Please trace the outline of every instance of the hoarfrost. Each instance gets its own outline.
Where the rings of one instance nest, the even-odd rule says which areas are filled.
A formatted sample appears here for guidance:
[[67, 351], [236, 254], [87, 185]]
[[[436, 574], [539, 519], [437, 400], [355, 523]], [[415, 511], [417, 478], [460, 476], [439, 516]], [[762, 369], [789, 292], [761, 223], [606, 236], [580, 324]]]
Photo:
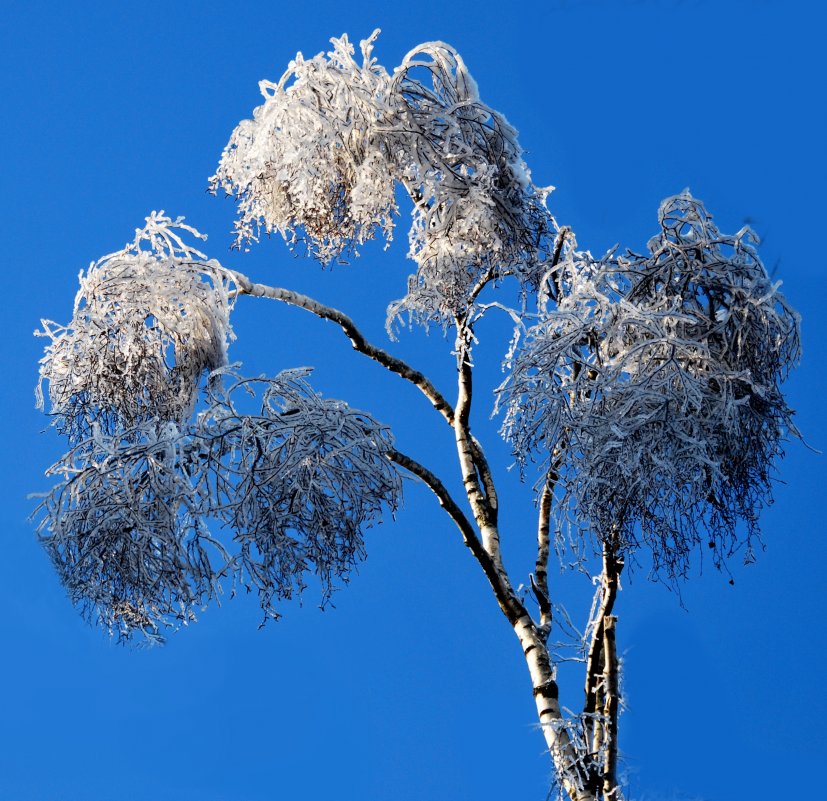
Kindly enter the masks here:
[[589, 253], [571, 252], [560, 268], [562, 294], [557, 305], [544, 310], [539, 323], [530, 329], [501, 393], [506, 409], [503, 431], [520, 459], [563, 445], [561, 510], [572, 509], [580, 521], [627, 552], [644, 543], [652, 549], [655, 571], [663, 570], [670, 579], [686, 573], [690, 549], [706, 540], [718, 565], [744, 541], [735, 531], [739, 518], [746, 523], [747, 558], [758, 531], [758, 511], [770, 498], [770, 466], [786, 432], [797, 433], [779, 385], [799, 356], [799, 319], [769, 278], [755, 250], [755, 237], [748, 228], [731, 237], [720, 233], [701, 203], [686, 192], [663, 201], [659, 213], [661, 232], [648, 243], [649, 255], [611, 253], [597, 261]]
[[213, 192], [220, 188], [237, 198], [239, 216], [236, 227], [239, 244], [258, 240], [260, 233], [280, 232], [292, 245], [303, 245], [324, 264], [339, 258], [380, 233], [390, 240], [396, 212], [394, 182], [400, 182], [414, 202], [409, 254], [418, 267], [408, 281], [408, 294], [388, 308], [388, 329], [405, 316], [416, 323], [450, 325], [457, 316], [467, 315], [483, 286], [506, 276], [517, 276], [523, 289], [535, 288], [545, 270], [549, 240], [557, 228], [544, 205], [549, 190], [533, 186], [513, 127], [501, 115], [483, 103], [462, 58], [442, 42], [424, 43], [409, 53], [391, 77], [371, 55], [378, 31], [361, 44], [363, 64], [356, 63], [347, 36], [332, 40], [333, 50], [306, 61], [299, 53], [278, 83], [260, 82], [265, 103], [235, 129], [210, 184]]
[[353, 60], [354, 50], [346, 35], [332, 40], [333, 50], [305, 61], [300, 52], [277, 84], [263, 80], [259, 85], [266, 102], [254, 110], [253, 120], [245, 120], [235, 129], [210, 182], [211, 190], [223, 189], [237, 198], [240, 208], [236, 227], [238, 243], [257, 241], [261, 232], [278, 232], [293, 244], [304, 242], [312, 253], [325, 264], [381, 233], [390, 240], [396, 208], [391, 168], [385, 142], [378, 130], [389, 113], [390, 76], [370, 55], [377, 33], [361, 43], [362, 65]]
[[47, 382], [50, 409], [59, 428], [74, 441], [84, 438], [95, 422], [108, 434], [153, 420], [181, 423], [193, 412], [200, 376], [227, 363], [227, 346], [233, 336], [229, 321], [231, 281], [219, 265], [182, 241], [181, 234], [200, 235], [194, 228], [153, 211], [130, 245], [93, 263], [81, 278], [72, 319], [66, 327], [47, 320], [38, 334], [50, 340], [40, 364], [40, 381], [37, 392], [39, 407], [44, 407], [42, 385]]

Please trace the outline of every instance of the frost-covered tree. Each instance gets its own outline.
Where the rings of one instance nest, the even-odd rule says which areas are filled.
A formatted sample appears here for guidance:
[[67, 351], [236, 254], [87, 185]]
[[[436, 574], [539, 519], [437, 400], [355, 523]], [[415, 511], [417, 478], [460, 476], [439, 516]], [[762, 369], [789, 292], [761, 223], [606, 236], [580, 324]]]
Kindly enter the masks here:
[[[347, 315], [296, 292], [260, 283], [205, 256], [189, 242], [202, 236], [182, 221], [154, 212], [125, 249], [98, 260], [82, 275], [72, 318], [66, 326], [45, 322], [38, 395], [70, 449], [47, 473], [58, 481], [37, 507], [38, 532], [74, 603], [117, 637], [154, 639], [186, 622], [226, 585], [255, 590], [266, 618], [278, 618], [280, 602], [300, 594], [313, 574], [325, 600], [365, 554], [364, 530], [398, 505], [403, 477], [414, 477], [431, 490], [476, 560], [526, 659], [539, 721], [562, 794], [576, 800], [621, 798], [617, 767], [620, 699], [615, 607], [624, 565], [648, 565], [652, 576], [674, 583], [686, 578], [694, 552], [708, 548], [721, 568], [736, 553], [749, 561], [759, 540], [758, 513], [770, 497], [770, 469], [785, 436], [796, 431], [779, 385], [799, 356], [798, 319], [763, 268], [751, 230], [722, 234], [700, 201], [685, 192], [664, 200], [646, 254], [616, 249], [596, 259], [546, 209], [548, 190], [534, 185], [512, 125], [484, 103], [459, 54], [440, 41], [420, 45], [390, 74], [373, 59], [374, 36], [361, 44], [361, 62], [346, 37], [332, 40], [333, 50], [307, 60], [299, 54], [279, 81], [260, 83], [264, 103], [234, 130], [209, 186], [238, 200], [237, 244], [244, 248], [273, 233], [324, 263], [339, 260], [374, 237], [392, 237], [400, 186], [413, 205], [409, 255], [415, 265], [404, 295], [386, 310], [391, 339], [401, 325], [438, 326], [453, 340], [457, 383], [450, 397], [419, 371], [367, 340]], [[306, 368], [250, 379], [228, 357], [236, 299], [241, 295], [281, 301], [338, 324], [357, 352], [414, 385], [452, 431], [465, 498], [449, 491], [448, 465], [424, 465], [397, 448], [390, 429], [368, 414], [314, 392]], [[476, 327], [492, 309], [509, 311], [516, 335], [502, 347], [506, 378], [493, 392], [504, 435], [537, 495], [536, 564], [530, 574], [505, 566], [500, 546], [500, 520], [510, 512], [497, 498], [497, 477], [471, 427]], [[558, 649], [571, 617], [548, 590], [551, 556], [595, 572], [597, 595], [575, 649], [584, 666], [584, 698], [576, 713], [562, 706], [557, 681]]]

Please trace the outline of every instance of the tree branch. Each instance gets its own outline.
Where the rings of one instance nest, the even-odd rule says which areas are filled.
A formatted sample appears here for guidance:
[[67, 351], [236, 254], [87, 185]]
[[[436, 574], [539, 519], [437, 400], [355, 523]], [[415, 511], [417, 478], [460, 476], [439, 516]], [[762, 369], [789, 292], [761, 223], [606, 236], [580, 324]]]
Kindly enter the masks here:
[[498, 603], [520, 641], [532, 681], [533, 693], [543, 734], [562, 783], [570, 797], [579, 801], [594, 801], [595, 795], [587, 785], [588, 757], [578, 752], [568, 734], [559, 701], [559, 690], [555, 679], [546, 645], [532, 619], [514, 592], [502, 569], [496, 565], [478, 537], [471, 523], [458, 506], [437, 476], [412, 458], [396, 450], [387, 452], [387, 457], [423, 481], [430, 489], [460, 530], [465, 544], [482, 568], [493, 590]]
[[550, 516], [553, 497], [553, 489], [557, 479], [556, 467], [552, 463], [545, 480], [539, 503], [537, 543], [537, 554], [535, 564], [535, 573], [531, 578], [532, 589], [537, 600], [540, 610], [540, 621], [541, 629], [547, 636], [550, 630], [552, 621], [552, 609], [549, 596], [548, 577], [548, 563], [550, 552]]
[[238, 293], [277, 300], [303, 309], [339, 325], [355, 349], [416, 386], [454, 429], [465, 487], [482, 539], [436, 475], [410, 457], [396, 450], [387, 452], [388, 458], [419, 478], [426, 484], [459, 529], [465, 544], [480, 565], [493, 591], [498, 604], [520, 640], [532, 679], [536, 706], [547, 745], [568, 792], [574, 798], [590, 799], [594, 797], [586, 787], [584, 761], [568, 735], [558, 698], [559, 694], [545, 642], [537, 626], [515, 592], [501, 562], [497, 524], [498, 501], [492, 474], [481, 446], [471, 433], [469, 424], [472, 393], [471, 369], [466, 346], [462, 346], [459, 358], [459, 389], [457, 406], [453, 407], [425, 376], [402, 361], [368, 342], [351, 319], [339, 310], [324, 305], [307, 296], [286, 289], [255, 283], [242, 274], [229, 270], [238, 287]]
[[548, 582], [548, 563], [550, 555], [550, 520], [554, 491], [556, 484], [559, 479], [559, 470], [566, 445], [565, 440], [561, 440], [552, 452], [549, 466], [539, 501], [537, 535], [537, 554], [535, 564], [535, 573], [532, 579], [532, 588], [537, 599], [541, 614], [541, 625], [547, 633], [550, 628], [552, 620], [552, 612]]
[[473, 459], [478, 471], [479, 476], [488, 506], [492, 522], [496, 525], [498, 517], [498, 497], [492, 473], [486, 457], [480, 443], [475, 436], [471, 433], [471, 446]]
[[[492, 508], [483, 490], [484, 482], [493, 487], [493, 481], [479, 443], [474, 440], [470, 430], [470, 413], [473, 395], [473, 383], [469, 349], [467, 338], [471, 332], [462, 320], [457, 320], [457, 353], [458, 393], [453, 424], [463, 484], [476, 521], [482, 533], [484, 547], [496, 562], [499, 562], [499, 543], [496, 525], [496, 507]], [[481, 481], [484, 472], [485, 482]]]
[[[554, 269], [558, 264], [562, 254], [562, 249], [566, 239], [571, 232], [571, 227], [564, 226], [560, 228], [553, 252], [551, 264], [551, 269]], [[551, 277], [552, 297], [558, 303], [562, 293], [562, 288], [559, 274], [552, 278]]]
[[604, 659], [604, 694], [603, 715], [605, 731], [604, 739], [606, 752], [603, 780], [604, 798], [609, 799], [618, 799], [617, 789], [618, 723], [619, 699], [618, 682], [619, 666], [617, 657], [615, 629], [618, 617], [609, 615], [604, 621], [603, 643]]
[[236, 271], [228, 270], [238, 287], [239, 294], [272, 299], [304, 309], [321, 318], [336, 323], [348, 337], [354, 349], [360, 352], [417, 387], [445, 419], [449, 425], [453, 425], [455, 414], [452, 406], [425, 375], [411, 367], [406, 363], [367, 341], [351, 318], [335, 308], [329, 307], [303, 294], [285, 289], [252, 282], [248, 277]]
[[436, 496], [440, 504], [458, 527], [464, 542], [480, 565], [493, 590], [500, 608], [512, 624], [525, 612], [510, 584], [503, 576], [480, 540], [473, 526], [454, 500], [439, 478], [420, 463], [400, 451], [393, 449], [387, 453], [387, 457], [423, 481]]

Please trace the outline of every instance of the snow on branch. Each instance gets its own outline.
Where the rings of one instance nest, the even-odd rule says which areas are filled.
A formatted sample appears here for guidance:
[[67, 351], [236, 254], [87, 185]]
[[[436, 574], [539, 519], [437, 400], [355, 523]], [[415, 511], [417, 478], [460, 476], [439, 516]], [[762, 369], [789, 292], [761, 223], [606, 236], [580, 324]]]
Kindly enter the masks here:
[[66, 327], [47, 322], [39, 334], [48, 338], [37, 390], [39, 405], [44, 406], [44, 382], [58, 430], [69, 438], [70, 451], [46, 472], [61, 481], [42, 497], [35, 513], [39, 535], [72, 599], [90, 620], [104, 625], [125, 640], [140, 632], [150, 639], [160, 639], [162, 629], [194, 620], [196, 610], [216, 595], [224, 581], [257, 589], [266, 618], [279, 617], [274, 603], [299, 595], [315, 572], [324, 603], [364, 554], [363, 530], [378, 521], [383, 508], [397, 509], [402, 488], [397, 466], [390, 459], [393, 443], [389, 430], [365, 413], [315, 394], [307, 379], [308, 369], [286, 371], [273, 378], [244, 379], [227, 366], [227, 345], [232, 336], [229, 317], [239, 280], [248, 290], [252, 285], [184, 242], [185, 235], [201, 237], [196, 230], [159, 212], [151, 214], [131, 245], [92, 264], [81, 278], [73, 318]]
[[[275, 603], [301, 595], [312, 573], [317, 577], [323, 605], [365, 554], [363, 530], [379, 521], [384, 509], [396, 510], [401, 498], [401, 478], [391, 458], [393, 442], [389, 430], [367, 414], [316, 394], [306, 380], [309, 369], [285, 371], [274, 378], [243, 379], [226, 369], [210, 376], [206, 409], [187, 425], [149, 423], [108, 436], [94, 423], [91, 436], [77, 444], [46, 473], [62, 480], [43, 497], [35, 513], [39, 534], [72, 600], [91, 622], [100, 623], [126, 641], [138, 633], [159, 640], [163, 629], [194, 621], [196, 611], [219, 593], [223, 581], [257, 590], [266, 618], [279, 618]], [[238, 408], [252, 404], [251, 413]]]
[[233, 337], [229, 321], [231, 280], [218, 264], [182, 240], [184, 234], [204, 238], [181, 219], [174, 220], [153, 211], [130, 245], [93, 263], [81, 278], [72, 319], [66, 327], [47, 320], [38, 334], [50, 340], [40, 366], [38, 405], [44, 407], [42, 384], [47, 382], [50, 408], [59, 429], [76, 442], [89, 435], [92, 423], [98, 423], [109, 435], [153, 419], [183, 423], [193, 410], [201, 374], [227, 364], [227, 344]]
[[[602, 539], [617, 530], [621, 552], [645, 544], [652, 550], [655, 572], [662, 571], [671, 579], [686, 574], [690, 550], [704, 540], [718, 565], [746, 540], [748, 559], [758, 530], [758, 511], [770, 498], [771, 464], [786, 433], [797, 433], [779, 385], [799, 356], [799, 319], [769, 278], [755, 250], [756, 237], [747, 227], [734, 236], [721, 235], [701, 203], [686, 192], [665, 200], [659, 210], [660, 233], [648, 243], [649, 255], [610, 253], [598, 261], [586, 253], [569, 253], [561, 266], [560, 280], [563, 294], [555, 308], [546, 309], [529, 334], [500, 393], [506, 408], [503, 430], [521, 461], [537, 450], [547, 454], [560, 442], [566, 443], [561, 470], [561, 509], [569, 509]], [[739, 519], [745, 523], [745, 537], [735, 532]]]
[[408, 295], [389, 308], [389, 326], [400, 315], [409, 314], [415, 322], [449, 324], [458, 316], [465, 316], [483, 284], [516, 274], [524, 288], [536, 288], [549, 256], [556, 225], [544, 205], [551, 188], [535, 188], [517, 140], [517, 132], [502, 115], [481, 101], [478, 88], [457, 51], [440, 41], [419, 45], [407, 55], [394, 75], [394, 94], [403, 100], [401, 118], [389, 135], [396, 144], [392, 151], [398, 154], [400, 179], [416, 201], [408, 255], [417, 263], [417, 271], [409, 280]]
[[159, 639], [161, 629], [195, 620], [195, 609], [214, 593], [218, 575], [212, 564], [209, 549], [225, 564], [229, 557], [212, 538], [199, 517], [205, 499], [196, 490], [182, 464], [184, 439], [174, 424], [168, 424], [159, 431], [152, 425], [133, 430], [128, 438], [106, 436], [96, 427], [93, 436], [73, 448], [46, 472], [62, 478], [36, 509], [39, 535], [71, 599], [91, 623], [99, 623], [125, 641], [138, 631], [151, 640]]

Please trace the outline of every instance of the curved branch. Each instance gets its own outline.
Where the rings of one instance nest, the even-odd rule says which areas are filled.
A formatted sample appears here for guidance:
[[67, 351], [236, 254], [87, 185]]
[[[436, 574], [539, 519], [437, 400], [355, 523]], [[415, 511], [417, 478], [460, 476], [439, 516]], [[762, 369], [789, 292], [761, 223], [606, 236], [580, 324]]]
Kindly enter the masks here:
[[498, 603], [504, 614], [513, 625], [525, 612], [509, 583], [503, 580], [503, 576], [479, 538], [473, 526], [454, 500], [439, 478], [432, 472], [415, 460], [397, 450], [393, 449], [387, 452], [387, 457], [424, 482], [437, 498], [439, 502], [460, 530], [464, 542], [480, 565], [493, 590]]
[[452, 406], [425, 375], [368, 341], [349, 317], [339, 310], [325, 305], [303, 294], [285, 289], [252, 282], [247, 276], [232, 270], [227, 270], [238, 286], [238, 294], [275, 300], [307, 310], [318, 317], [336, 323], [348, 337], [354, 349], [360, 352], [417, 387], [449, 424], [453, 425], [455, 413]]

